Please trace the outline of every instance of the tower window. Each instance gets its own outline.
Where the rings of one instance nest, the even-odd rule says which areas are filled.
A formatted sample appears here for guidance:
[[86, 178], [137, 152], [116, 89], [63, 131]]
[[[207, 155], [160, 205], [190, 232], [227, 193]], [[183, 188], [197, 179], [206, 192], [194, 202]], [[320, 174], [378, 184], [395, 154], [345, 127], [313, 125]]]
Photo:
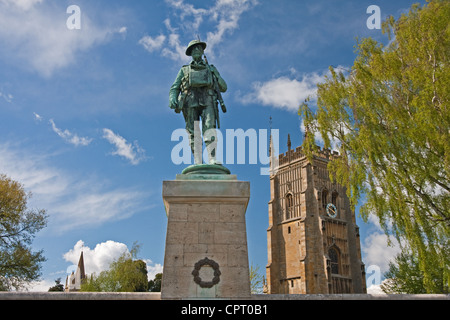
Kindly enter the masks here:
[[337, 192], [333, 192], [332, 195], [332, 203], [336, 206], [337, 206], [337, 202], [338, 194]]
[[328, 192], [327, 190], [323, 190], [322, 193], [322, 207], [325, 209], [328, 203]]
[[339, 274], [339, 256], [338, 252], [335, 247], [334, 249], [333, 247], [328, 250], [328, 255], [330, 259], [330, 263], [331, 271], [332, 274]]
[[293, 195], [290, 193], [289, 192], [286, 196], [285, 200], [286, 202], [286, 219], [289, 219], [293, 217]]

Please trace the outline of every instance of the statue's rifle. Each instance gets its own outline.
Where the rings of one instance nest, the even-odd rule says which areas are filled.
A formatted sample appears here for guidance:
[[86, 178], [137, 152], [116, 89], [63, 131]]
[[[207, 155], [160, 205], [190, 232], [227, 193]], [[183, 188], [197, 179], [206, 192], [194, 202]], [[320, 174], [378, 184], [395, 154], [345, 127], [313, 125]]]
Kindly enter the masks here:
[[222, 97], [220, 89], [218, 84], [218, 80], [216, 76], [208, 62], [206, 55], [204, 55], [205, 61], [212, 74], [213, 80], [213, 84], [215, 92], [216, 90], [217, 100], [218, 100], [220, 105], [223, 112], [224, 113], [228, 112], [227, 111], [225, 104]]

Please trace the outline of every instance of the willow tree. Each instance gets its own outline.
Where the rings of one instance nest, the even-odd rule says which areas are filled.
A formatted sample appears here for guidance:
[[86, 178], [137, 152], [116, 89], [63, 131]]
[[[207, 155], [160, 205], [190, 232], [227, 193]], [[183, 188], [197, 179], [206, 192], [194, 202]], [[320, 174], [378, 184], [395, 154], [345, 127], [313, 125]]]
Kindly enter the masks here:
[[348, 188], [347, 192], [354, 207], [364, 194], [365, 201], [360, 210], [361, 215], [366, 221], [370, 213], [376, 215], [387, 234], [394, 235], [399, 242], [408, 246], [418, 258], [419, 268], [424, 275], [424, 286], [428, 292], [436, 292], [438, 287], [432, 273], [436, 264], [442, 266], [447, 284], [450, 280], [449, 264], [450, 196], [450, 111], [449, 106], [450, 80], [449, 56], [450, 52], [450, 1], [430, 1], [424, 6], [415, 5], [397, 20], [390, 16], [383, 24], [383, 33], [388, 34], [390, 42], [386, 46], [370, 38], [358, 40], [356, 47], [357, 56], [351, 70], [344, 71], [330, 67], [331, 74], [318, 86], [317, 109], [307, 101], [300, 106], [299, 112], [308, 131], [303, 146], [311, 158], [314, 153], [315, 137], [321, 135], [327, 148], [337, 147], [341, 155], [329, 163], [330, 177]]

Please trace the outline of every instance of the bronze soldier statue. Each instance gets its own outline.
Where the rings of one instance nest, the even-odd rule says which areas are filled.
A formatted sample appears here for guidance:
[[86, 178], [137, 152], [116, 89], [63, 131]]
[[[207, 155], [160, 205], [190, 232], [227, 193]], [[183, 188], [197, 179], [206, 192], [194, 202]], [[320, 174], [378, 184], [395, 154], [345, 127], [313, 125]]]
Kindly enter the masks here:
[[216, 164], [215, 151], [214, 144], [211, 145], [216, 136], [215, 129], [220, 127], [218, 105], [220, 101], [222, 112], [227, 112], [221, 96], [221, 92], [226, 92], [227, 88], [227, 84], [220, 75], [218, 71], [213, 65], [209, 65], [207, 59], [203, 60], [204, 52], [206, 48], [206, 43], [199, 40], [193, 40], [189, 44], [186, 50], [186, 56], [192, 56], [191, 63], [182, 67], [177, 76], [175, 81], [171, 87], [169, 95], [169, 106], [178, 113], [182, 112], [186, 123], [186, 127], [189, 137], [191, 149], [196, 164], [202, 164], [202, 155], [201, 146], [196, 148], [195, 138], [200, 139], [202, 137], [196, 137], [195, 133], [200, 131], [195, 127], [202, 119], [202, 131], [203, 137], [208, 153], [210, 164]]

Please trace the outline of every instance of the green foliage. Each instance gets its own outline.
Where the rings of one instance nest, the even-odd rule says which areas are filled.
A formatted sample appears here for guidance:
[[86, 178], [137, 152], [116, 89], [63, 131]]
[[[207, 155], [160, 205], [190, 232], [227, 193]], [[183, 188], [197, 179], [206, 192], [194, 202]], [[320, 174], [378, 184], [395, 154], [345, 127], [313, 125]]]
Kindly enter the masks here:
[[259, 266], [255, 266], [251, 263], [249, 273], [250, 277], [251, 293], [254, 294], [258, 294], [263, 292], [264, 281], [264, 277], [261, 273], [260, 275]]
[[27, 202], [31, 195], [25, 192], [23, 186], [19, 183], [5, 176], [0, 174], [0, 291], [23, 288], [28, 283], [39, 279], [40, 273], [41, 263], [46, 260], [43, 256], [43, 251], [33, 252], [30, 246], [36, 233], [46, 226], [47, 220], [47, 216], [44, 210], [31, 210], [27, 208]]
[[367, 220], [369, 214], [375, 214], [387, 234], [393, 234], [399, 241], [407, 244], [418, 258], [419, 269], [423, 274], [426, 292], [437, 292], [432, 273], [436, 263], [442, 268], [445, 281], [450, 282], [449, 258], [450, 204], [450, 112], [449, 108], [450, 80], [449, 56], [450, 50], [450, 1], [435, 0], [422, 7], [413, 4], [408, 14], [404, 14], [396, 21], [390, 16], [383, 24], [383, 32], [389, 33], [390, 44], [385, 46], [370, 38], [359, 40], [356, 47], [357, 57], [351, 70], [346, 73], [330, 68], [331, 75], [318, 88], [317, 110], [313, 112], [306, 102], [300, 106], [299, 113], [309, 131], [304, 143], [306, 151], [311, 159], [314, 155], [315, 135], [320, 133], [328, 149], [335, 143], [341, 155], [329, 163], [330, 177], [345, 186], [353, 208], [364, 194], [366, 202], [361, 209], [361, 216]]
[[449, 293], [449, 286], [445, 279], [445, 275], [444, 270], [439, 263], [435, 263], [429, 277], [432, 279], [433, 285], [433, 291], [427, 290], [425, 286], [425, 279], [424, 275], [420, 269], [420, 265], [417, 256], [413, 255], [409, 250], [405, 250], [395, 258], [395, 261], [390, 263], [388, 272], [384, 275], [387, 279], [381, 284], [381, 288], [385, 293], [392, 294], [409, 294], [432, 293]]
[[148, 283], [148, 291], [153, 292], [161, 292], [162, 274], [163, 273], [158, 273], [157, 275], [156, 273], [154, 280], [150, 280]]
[[133, 260], [136, 256], [139, 247], [135, 244], [132, 249], [130, 254], [125, 253], [116, 260], [112, 262], [109, 269], [101, 272], [98, 276], [92, 274], [87, 281], [81, 285], [81, 291], [100, 292], [143, 292], [147, 291], [148, 285], [146, 263], [141, 260]]
[[64, 290], [64, 286], [61, 282], [61, 278], [59, 278], [55, 280], [55, 286], [49, 288], [48, 292], [63, 292]]

